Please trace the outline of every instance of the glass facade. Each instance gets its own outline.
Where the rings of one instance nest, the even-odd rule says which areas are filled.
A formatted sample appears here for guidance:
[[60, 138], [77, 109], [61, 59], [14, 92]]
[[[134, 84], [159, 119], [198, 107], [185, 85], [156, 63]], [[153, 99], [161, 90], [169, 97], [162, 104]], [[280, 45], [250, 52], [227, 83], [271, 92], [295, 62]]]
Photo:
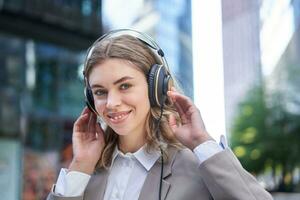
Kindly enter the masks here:
[[[0, 174], [1, 180], [8, 174], [15, 175], [8, 177], [12, 190], [5, 190], [0, 193], [8, 196], [8, 199], [19, 199], [19, 197], [9, 197], [18, 190], [23, 199], [44, 199], [46, 195], [49, 191], [56, 178], [57, 172], [62, 166], [67, 166], [72, 157], [71, 144], [72, 127], [75, 119], [79, 114], [84, 105], [83, 92], [83, 83], [81, 75], [83, 55], [78, 51], [73, 51], [49, 44], [27, 40], [8, 35], [0, 34], [1, 53], [0, 56], [0, 92], [1, 96], [0, 103], [0, 143], [1, 147], [0, 162]], [[5, 149], [6, 146], [10, 146], [11, 151]], [[0, 185], [5, 183], [0, 180]]]
[[[0, 96], [0, 189], [1, 199], [12, 200], [20, 199], [27, 200], [45, 199], [53, 184], [61, 167], [67, 167], [72, 158], [72, 147], [71, 143], [73, 123], [84, 106], [82, 70], [85, 51], [95, 38], [99, 36], [102, 29], [100, 19], [102, 1], [87, 0], [71, 1], [45, 1], [41, 2], [36, 0], [24, 1], [3, 1], [0, 7]], [[151, 34], [155, 38], [164, 50], [171, 69], [175, 74], [187, 94], [192, 97], [193, 88], [192, 69], [190, 1], [179, 0], [173, 5], [177, 8], [169, 9], [169, 1], [140, 1], [141, 5], [148, 12], [137, 14], [131, 13], [133, 21], [125, 28], [133, 28]], [[117, 25], [111, 25], [108, 20], [104, 22], [108, 25], [107, 29], [116, 28], [122, 28], [122, 21], [116, 20]], [[118, 14], [118, 7], [113, 7], [113, 1], [107, 1], [112, 6], [108, 12], [114, 16]], [[146, 23], [152, 16], [154, 20], [151, 24]], [[125, 2], [134, 6], [135, 1]], [[143, 12], [143, 9], [136, 9]]]
[[68, 165], [72, 157], [72, 149], [71, 142], [73, 123], [84, 106], [82, 70], [85, 51], [92, 42], [100, 36], [102, 28], [101, 15], [101, 1], [95, 0], [61, 0], [57, 1], [47, 0], [40, 1], [36, 0], [3, 0], [0, 4], [0, 121], [0, 199], [11, 200], [21, 199], [26, 200], [44, 199], [54, 183], [60, 168]]
[[[121, 0], [103, 0], [103, 16], [105, 29], [108, 30], [122, 28], [132, 28], [147, 33], [153, 37], [165, 53], [166, 58], [171, 71], [175, 76], [184, 92], [193, 99], [193, 83], [192, 50], [191, 19], [191, 1], [180, 0], [172, 1], [172, 9], [170, 9], [170, 1], [166, 0], [156, 0], [150, 1], [136, 0], [132, 0], [125, 2]], [[133, 8], [129, 14], [126, 8]]]
[[166, 53], [171, 70], [175, 75], [179, 83], [185, 94], [192, 98], [193, 98], [193, 81], [192, 54], [191, 15], [191, 1], [176, 0], [172, 4], [172, 9], [169, 9], [170, 5], [170, 2], [166, 0], [156, 1], [155, 5], [160, 14], [160, 20], [156, 27], [157, 36], [157, 40], [161, 47]]

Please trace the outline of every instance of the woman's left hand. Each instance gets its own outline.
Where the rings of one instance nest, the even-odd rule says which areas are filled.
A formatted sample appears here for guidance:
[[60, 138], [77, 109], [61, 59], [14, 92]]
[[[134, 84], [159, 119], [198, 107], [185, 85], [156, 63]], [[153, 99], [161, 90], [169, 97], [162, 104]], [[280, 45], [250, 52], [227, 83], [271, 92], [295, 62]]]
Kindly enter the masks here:
[[184, 145], [192, 150], [200, 144], [204, 142], [210, 140], [214, 140], [207, 132], [199, 110], [194, 104], [191, 99], [179, 93], [173, 87], [172, 90], [167, 93], [168, 96], [172, 101], [181, 119], [181, 124], [177, 125], [175, 117], [176, 116], [170, 115], [169, 120], [169, 124], [176, 138]]

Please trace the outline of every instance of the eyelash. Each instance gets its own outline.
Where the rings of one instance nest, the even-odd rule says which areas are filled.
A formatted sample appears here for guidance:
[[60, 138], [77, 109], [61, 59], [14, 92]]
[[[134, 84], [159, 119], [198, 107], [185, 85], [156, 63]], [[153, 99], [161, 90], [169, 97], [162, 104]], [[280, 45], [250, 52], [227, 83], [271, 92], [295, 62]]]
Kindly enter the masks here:
[[[102, 96], [106, 94], [108, 92], [106, 90], [98, 89], [100, 90], [95, 90], [94, 93], [94, 95], [98, 96]], [[124, 83], [119, 86], [120, 90], [126, 90], [130, 88], [131, 86], [132, 88], [132, 85], [128, 83]]]
[[101, 90], [95, 90], [94, 95], [98, 96], [102, 96], [107, 93], [105, 92], [107, 91]]
[[[120, 85], [120, 89], [123, 90], [129, 89], [132, 85], [128, 83], [124, 83]], [[127, 88], [123, 88], [123, 89], [121, 88], [125, 86]]]

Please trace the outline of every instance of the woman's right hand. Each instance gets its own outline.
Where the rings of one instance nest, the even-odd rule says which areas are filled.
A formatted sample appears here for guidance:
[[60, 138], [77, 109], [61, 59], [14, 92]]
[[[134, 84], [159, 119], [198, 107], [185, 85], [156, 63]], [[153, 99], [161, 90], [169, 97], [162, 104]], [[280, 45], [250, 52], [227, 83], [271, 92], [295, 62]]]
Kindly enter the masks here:
[[74, 124], [72, 140], [73, 144], [73, 159], [69, 167], [69, 171], [79, 171], [88, 174], [92, 174], [97, 163], [100, 157], [103, 150], [105, 144], [104, 139], [104, 132], [100, 126], [97, 122], [97, 116], [86, 107], [85, 107], [81, 114], [75, 122]]

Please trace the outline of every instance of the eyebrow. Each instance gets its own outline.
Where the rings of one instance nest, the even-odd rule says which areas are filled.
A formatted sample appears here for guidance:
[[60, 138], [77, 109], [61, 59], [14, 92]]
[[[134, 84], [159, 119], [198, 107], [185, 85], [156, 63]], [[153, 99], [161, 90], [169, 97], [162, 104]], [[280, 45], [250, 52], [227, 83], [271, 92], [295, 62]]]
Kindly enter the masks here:
[[[115, 85], [116, 85], [122, 82], [133, 79], [134, 78], [129, 76], [125, 76], [119, 79], [112, 83]], [[94, 84], [90, 87], [93, 88], [102, 87], [103, 89], [103, 86], [99, 84]]]

